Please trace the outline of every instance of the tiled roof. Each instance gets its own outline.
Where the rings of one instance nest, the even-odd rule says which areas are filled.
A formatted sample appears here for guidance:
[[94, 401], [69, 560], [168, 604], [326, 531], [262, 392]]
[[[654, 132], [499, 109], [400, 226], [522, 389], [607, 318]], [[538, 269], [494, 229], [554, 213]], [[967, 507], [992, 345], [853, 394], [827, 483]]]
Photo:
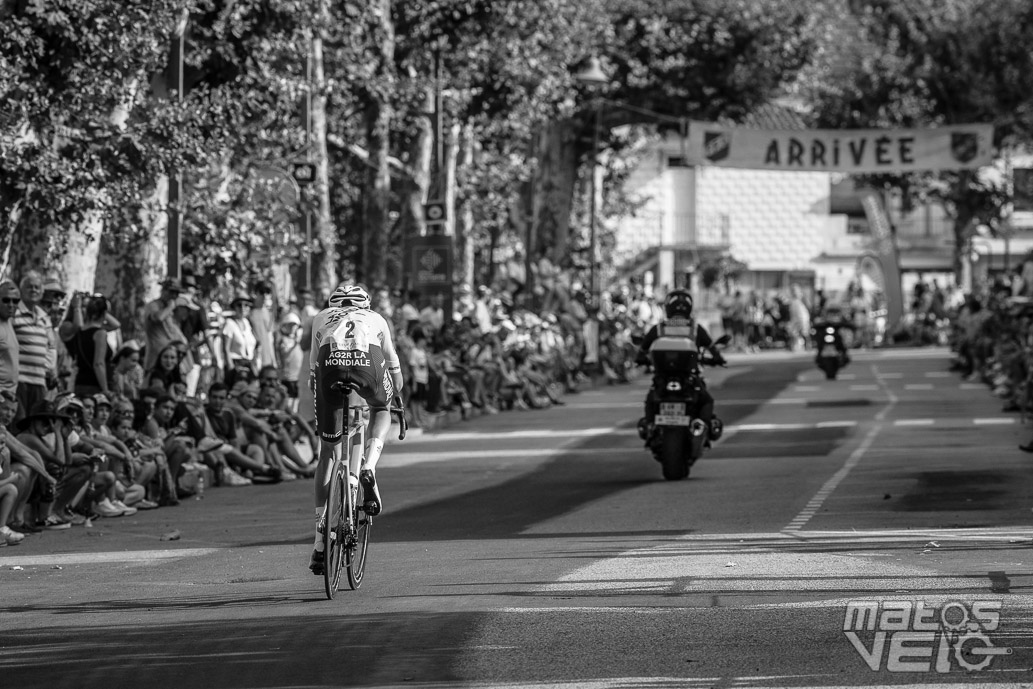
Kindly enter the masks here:
[[737, 124], [737, 126], [758, 129], [793, 130], [804, 130], [808, 128], [806, 123], [800, 113], [790, 107], [774, 103], [769, 103], [761, 106], [745, 118], [743, 122]]

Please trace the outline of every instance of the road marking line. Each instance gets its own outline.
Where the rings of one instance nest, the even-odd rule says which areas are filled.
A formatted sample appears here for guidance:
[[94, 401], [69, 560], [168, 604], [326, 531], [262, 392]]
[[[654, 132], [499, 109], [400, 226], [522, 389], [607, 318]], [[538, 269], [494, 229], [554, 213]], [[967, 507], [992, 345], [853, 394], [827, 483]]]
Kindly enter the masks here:
[[204, 556], [219, 552], [218, 548], [185, 548], [176, 550], [114, 551], [21, 556], [4, 554], [0, 556], [0, 566], [42, 566], [89, 564], [130, 562], [142, 564], [155, 563], [159, 561]]
[[770, 423], [766, 424], [742, 424], [733, 427], [740, 431], [757, 431], [780, 430], [801, 430], [813, 428], [813, 424], [795, 423], [789, 423], [781, 424]]
[[570, 437], [590, 437], [610, 434], [619, 431], [614, 427], [597, 427], [577, 430], [555, 430], [551, 429], [512, 431], [478, 432], [448, 431], [421, 436], [421, 441], [487, 440]]
[[976, 418], [972, 420], [975, 425], [1012, 425], [1017, 421], [1012, 418], [1004, 418], [998, 417], [996, 418]]
[[829, 421], [827, 422], [820, 422], [814, 425], [815, 428], [825, 428], [848, 427], [854, 427], [858, 425], [858, 421]]
[[[896, 405], [898, 398], [888, 386], [884, 386], [888, 399], [887, 403], [874, 417], [875, 424], [865, 435], [858, 446], [849, 455], [843, 465], [834, 475], [829, 478], [803, 509], [783, 530], [787, 532], [796, 533], [819, 511], [824, 503], [851, 471], [861, 460], [883, 427], [883, 421], [890, 410]], [[872, 364], [871, 369], [876, 380], [880, 379], [879, 372], [876, 366]]]
[[854, 380], [857, 378], [856, 374], [850, 373], [846, 373], [848, 374], [841, 374], [837, 376], [841, 380]]
[[920, 384], [905, 384], [905, 390], [930, 390], [934, 389], [934, 384], [929, 384], [924, 383]]
[[934, 425], [935, 421], [934, 419], [899, 419], [894, 421], [894, 426], [929, 426]]

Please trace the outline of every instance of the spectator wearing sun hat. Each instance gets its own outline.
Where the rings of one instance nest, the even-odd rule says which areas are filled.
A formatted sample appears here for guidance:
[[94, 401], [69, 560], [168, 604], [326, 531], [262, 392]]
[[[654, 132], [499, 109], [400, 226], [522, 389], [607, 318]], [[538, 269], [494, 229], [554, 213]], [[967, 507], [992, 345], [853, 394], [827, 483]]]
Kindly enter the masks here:
[[187, 386], [187, 396], [195, 396], [201, 375], [201, 362], [204, 358], [202, 348], [207, 348], [209, 352], [214, 352], [214, 346], [210, 334], [210, 326], [207, 311], [197, 300], [197, 281], [193, 274], [185, 273], [181, 280], [183, 292], [177, 300], [174, 316], [185, 338], [186, 349], [192, 357], [190, 367], [184, 371], [184, 380]]
[[258, 342], [248, 316], [254, 303], [253, 299], [248, 293], [239, 291], [234, 294], [230, 304], [230, 312], [226, 314], [226, 320], [222, 334], [224, 358], [226, 369], [226, 384], [232, 388], [233, 384], [239, 381], [251, 381], [256, 375], [256, 351]]

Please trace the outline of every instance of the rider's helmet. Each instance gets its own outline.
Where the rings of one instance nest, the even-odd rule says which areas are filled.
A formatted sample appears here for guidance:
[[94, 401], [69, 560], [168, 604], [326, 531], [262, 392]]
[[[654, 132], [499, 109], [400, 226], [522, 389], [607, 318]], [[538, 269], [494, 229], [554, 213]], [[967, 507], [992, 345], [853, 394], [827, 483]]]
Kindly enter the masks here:
[[368, 293], [361, 286], [341, 283], [331, 295], [328, 301], [330, 307], [338, 307], [351, 306], [366, 309], [370, 308], [371, 303], [371, 299]]
[[676, 317], [688, 318], [692, 316], [693, 305], [693, 299], [691, 295], [687, 290], [681, 289], [675, 289], [667, 294], [664, 301], [664, 307], [667, 318]]

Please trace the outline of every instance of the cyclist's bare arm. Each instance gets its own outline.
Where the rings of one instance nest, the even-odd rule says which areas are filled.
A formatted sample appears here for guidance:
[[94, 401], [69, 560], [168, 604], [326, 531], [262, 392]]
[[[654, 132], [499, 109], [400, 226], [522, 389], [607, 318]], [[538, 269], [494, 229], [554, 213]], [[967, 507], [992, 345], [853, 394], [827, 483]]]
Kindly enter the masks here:
[[404, 383], [400, 366], [400, 361], [389, 332], [385, 330], [383, 337], [382, 350], [385, 357], [386, 366], [391, 377], [396, 395], [400, 395]]

